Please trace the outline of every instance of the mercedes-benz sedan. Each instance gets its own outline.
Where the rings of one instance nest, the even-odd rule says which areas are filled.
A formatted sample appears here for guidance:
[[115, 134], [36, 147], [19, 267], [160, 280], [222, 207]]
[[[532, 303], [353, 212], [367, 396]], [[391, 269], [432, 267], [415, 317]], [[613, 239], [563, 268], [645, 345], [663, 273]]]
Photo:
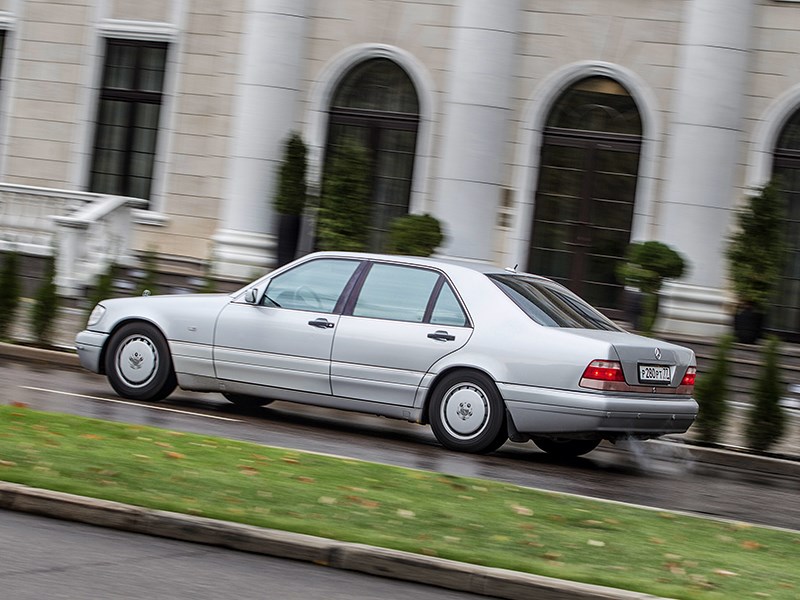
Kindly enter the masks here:
[[692, 397], [696, 368], [694, 352], [676, 345], [628, 333], [564, 287], [548, 279], [526, 273], [422, 258], [330, 252], [310, 254], [231, 294], [166, 295], [104, 300], [93, 309], [86, 329], [77, 335], [76, 346], [83, 367], [106, 375], [115, 391], [125, 398], [149, 401], [162, 400], [176, 388], [220, 393], [236, 404], [258, 406], [279, 400], [330, 407], [429, 424], [440, 443], [453, 450], [490, 453], [507, 441], [532, 441], [547, 453], [573, 457], [593, 450], [602, 439], [645, 438], [687, 431], [699, 409]]

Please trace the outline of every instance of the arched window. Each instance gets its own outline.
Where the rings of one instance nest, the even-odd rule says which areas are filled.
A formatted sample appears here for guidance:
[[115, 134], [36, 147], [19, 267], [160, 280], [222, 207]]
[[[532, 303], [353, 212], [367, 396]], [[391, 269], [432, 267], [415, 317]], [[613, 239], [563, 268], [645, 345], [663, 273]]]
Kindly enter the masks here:
[[383, 57], [360, 62], [343, 78], [334, 95], [329, 111], [329, 126], [326, 147], [326, 156], [331, 156], [333, 150], [347, 137], [354, 138], [370, 151], [372, 163], [371, 211], [369, 249], [373, 251], [385, 250], [388, 229], [393, 219], [408, 213], [419, 119], [419, 106], [417, 94], [412, 82], [404, 70], [392, 61]]
[[621, 285], [616, 276], [616, 269], [630, 241], [641, 141], [642, 124], [635, 101], [621, 84], [607, 77], [593, 76], [579, 81], [566, 90], [555, 103], [548, 117], [544, 131], [535, 201], [534, 219], [527, 269], [559, 281], [594, 304], [613, 314], [620, 306]]
[[786, 233], [787, 251], [784, 269], [778, 288], [775, 301], [768, 318], [768, 328], [789, 339], [800, 340], [800, 109], [788, 121], [781, 132], [775, 148], [773, 166], [773, 176], [786, 201]]

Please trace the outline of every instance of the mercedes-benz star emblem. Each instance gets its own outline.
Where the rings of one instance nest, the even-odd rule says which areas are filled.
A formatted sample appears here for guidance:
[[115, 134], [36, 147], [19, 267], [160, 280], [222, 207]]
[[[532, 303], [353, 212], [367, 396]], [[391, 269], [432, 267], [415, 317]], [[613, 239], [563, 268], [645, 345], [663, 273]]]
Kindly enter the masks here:
[[654, 352], [656, 360], [660, 360], [662, 355], [661, 351], [659, 348], [655, 348]]

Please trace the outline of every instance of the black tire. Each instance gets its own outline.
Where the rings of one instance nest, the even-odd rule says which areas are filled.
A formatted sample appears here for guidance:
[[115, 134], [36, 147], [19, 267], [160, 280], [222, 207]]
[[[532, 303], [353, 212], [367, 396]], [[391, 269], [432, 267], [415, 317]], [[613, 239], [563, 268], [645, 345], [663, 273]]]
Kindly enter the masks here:
[[241, 408], [257, 408], [271, 404], [274, 400], [257, 397], [233, 393], [222, 392], [222, 394], [228, 401]]
[[457, 451], [476, 453], [488, 453], [497, 449], [507, 441], [507, 434], [504, 403], [494, 382], [485, 374], [475, 371], [460, 370], [450, 373], [441, 379], [433, 391], [429, 406], [429, 421], [435, 437], [446, 448]]
[[532, 439], [536, 446], [548, 454], [560, 458], [574, 458], [588, 453], [595, 449], [599, 444], [601, 440], [593, 439], [544, 438], [534, 437]]
[[121, 396], [125, 398], [146, 401], [158, 401], [168, 397], [176, 387], [177, 382], [168, 345], [158, 328], [149, 323], [137, 322], [124, 325], [112, 335], [105, 356], [105, 371], [112, 388]]

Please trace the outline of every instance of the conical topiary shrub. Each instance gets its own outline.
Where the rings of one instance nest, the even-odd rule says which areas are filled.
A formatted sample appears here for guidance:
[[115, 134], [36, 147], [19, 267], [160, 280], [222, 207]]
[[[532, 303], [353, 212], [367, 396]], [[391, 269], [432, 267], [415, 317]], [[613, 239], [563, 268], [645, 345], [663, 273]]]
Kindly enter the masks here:
[[785, 429], [785, 415], [779, 401], [783, 395], [784, 385], [781, 381], [778, 360], [779, 340], [774, 337], [770, 337], [763, 352], [763, 365], [754, 390], [753, 405], [749, 412], [745, 432], [749, 447], [760, 452], [766, 451], [782, 437]]
[[763, 326], [764, 317], [781, 276], [786, 255], [786, 241], [785, 203], [775, 183], [771, 182], [748, 200], [747, 204], [737, 215], [737, 232], [731, 237], [726, 253], [733, 290], [737, 300], [736, 313], [734, 317], [734, 330], [739, 342], [753, 344], [759, 339]]
[[729, 336], [725, 336], [719, 342], [713, 364], [708, 373], [698, 374], [697, 383], [695, 387], [694, 396], [699, 406], [699, 411], [694, 426], [697, 430], [701, 441], [709, 443], [715, 443], [720, 439], [728, 409], [727, 402], [728, 389], [727, 384], [728, 376], [729, 354], [733, 339]]
[[307, 151], [306, 146], [299, 134], [293, 131], [285, 142], [283, 159], [279, 168], [277, 189], [274, 199], [275, 210], [278, 215], [278, 233], [277, 266], [281, 266], [289, 262], [295, 257], [299, 239], [301, 218], [305, 208], [307, 196], [306, 178], [307, 162]]
[[370, 216], [370, 158], [367, 150], [352, 138], [345, 138], [341, 146], [336, 148], [328, 163], [323, 180], [318, 222], [318, 245], [321, 250], [362, 251], [368, 247]]
[[39, 343], [45, 345], [49, 344], [54, 323], [58, 315], [58, 309], [59, 299], [55, 282], [56, 272], [55, 258], [50, 256], [47, 260], [42, 282], [35, 295], [32, 313], [31, 325], [35, 339]]
[[2, 270], [0, 273], [0, 339], [7, 337], [15, 317], [16, 310], [20, 301], [21, 287], [18, 270], [18, 256], [16, 252], [12, 251], [5, 254], [5, 258]]

